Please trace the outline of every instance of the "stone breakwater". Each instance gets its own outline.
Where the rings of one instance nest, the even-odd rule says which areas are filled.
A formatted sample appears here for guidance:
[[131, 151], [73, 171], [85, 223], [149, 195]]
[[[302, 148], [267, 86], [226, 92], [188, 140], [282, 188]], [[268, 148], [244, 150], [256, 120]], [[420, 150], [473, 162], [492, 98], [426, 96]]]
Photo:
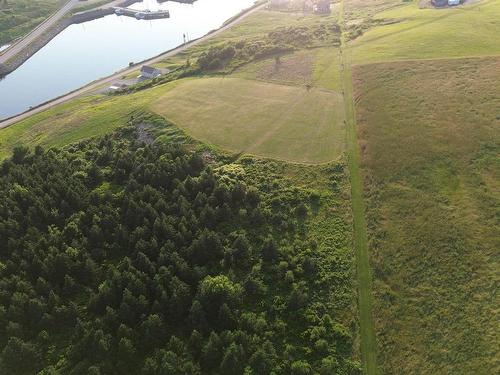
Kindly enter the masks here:
[[[29, 45], [5, 63], [0, 65], [0, 78], [4, 77], [18, 68], [32, 56], [50, 42], [55, 37], [70, 25], [82, 23], [107, 16], [107, 15], [114, 14], [114, 9], [111, 7], [106, 8], [105, 7], [74, 14], [66, 18], [64, 18]], [[122, 7], [126, 7], [143, 0], [126, 0], [116, 5]]]

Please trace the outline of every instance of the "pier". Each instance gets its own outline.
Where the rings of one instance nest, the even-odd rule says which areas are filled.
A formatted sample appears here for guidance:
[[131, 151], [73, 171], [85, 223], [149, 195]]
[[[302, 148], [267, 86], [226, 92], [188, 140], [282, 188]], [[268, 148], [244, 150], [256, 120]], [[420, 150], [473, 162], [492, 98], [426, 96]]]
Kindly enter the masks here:
[[138, 10], [120, 7], [114, 7], [114, 13], [119, 16], [126, 16], [133, 17], [139, 20], [143, 19], [145, 20], [156, 19], [169, 18], [170, 14], [168, 10], [151, 11], [149, 10]]

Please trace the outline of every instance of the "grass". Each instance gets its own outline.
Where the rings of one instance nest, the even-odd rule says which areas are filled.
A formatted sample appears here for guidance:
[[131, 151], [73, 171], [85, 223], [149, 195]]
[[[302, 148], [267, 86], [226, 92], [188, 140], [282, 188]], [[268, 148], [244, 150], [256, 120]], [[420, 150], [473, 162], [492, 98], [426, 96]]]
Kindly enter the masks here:
[[355, 80], [360, 143], [368, 211], [369, 242], [374, 266], [375, 316], [379, 359], [383, 374], [497, 374], [499, 357], [498, 310], [499, 301], [497, 294], [500, 240], [500, 132], [500, 89], [498, 85], [499, 58], [483, 58], [391, 63], [355, 67]]
[[356, 268], [358, 295], [359, 332], [361, 353], [363, 369], [366, 375], [378, 375], [377, 354], [372, 308], [372, 276], [368, 246], [367, 227], [365, 216], [365, 204], [363, 194], [363, 182], [360, 167], [360, 155], [357, 136], [357, 125], [355, 112], [351, 63], [352, 58], [350, 50], [346, 48], [346, 24], [344, 16], [345, 0], [342, 3], [342, 12], [339, 18], [344, 32], [342, 37], [341, 56], [342, 75], [347, 131], [348, 160], [349, 164], [354, 237], [354, 243], [356, 255]]
[[266, 10], [260, 10], [249, 17], [243, 22], [237, 25], [224, 33], [224, 39], [228, 40], [233, 39], [238, 39], [245, 35], [261, 36], [270, 32], [279, 27], [309, 26], [322, 24], [337, 19], [335, 14], [321, 17], [309, 13], [305, 14], [301, 12], [292, 13]]
[[242, 68], [236, 70], [234, 76], [249, 79], [254, 79], [266, 81], [294, 85], [313, 85], [314, 57], [312, 50], [301, 50], [296, 52], [281, 56], [279, 62], [276, 62], [275, 58], [270, 58], [261, 60], [254, 63], [244, 65]]
[[60, 147], [84, 139], [105, 134], [125, 124], [130, 118], [131, 114], [135, 111], [144, 109], [149, 102], [176, 86], [179, 82], [174, 82], [149, 90], [125, 96], [95, 96], [80, 98], [58, 106], [28, 118], [14, 125], [0, 131], [0, 159], [5, 158], [15, 146], [21, 144], [32, 147], [36, 145], [41, 145], [45, 147]]
[[323, 48], [315, 50], [315, 58], [313, 74], [313, 83], [317, 86], [336, 91], [341, 91], [342, 87], [341, 68], [341, 60], [338, 48]]
[[[215, 85], [216, 80], [207, 79], [181, 85], [173, 94], [164, 96], [176, 83], [126, 96], [112, 97], [98, 96], [76, 100], [30, 118], [2, 131], [0, 135], [0, 157], [5, 157], [16, 144], [54, 146], [60, 146], [85, 138], [107, 133], [126, 122], [133, 111], [152, 108], [176, 123], [196, 137], [232, 151], [252, 153], [256, 155], [304, 163], [324, 163], [338, 158], [344, 149], [343, 106], [340, 94], [317, 89], [308, 90], [304, 87], [294, 87], [241, 80], [229, 81], [225, 84]], [[265, 75], [259, 78], [264, 80], [303, 86], [311, 82], [315, 86], [331, 89], [339, 88], [338, 59], [329, 60], [330, 51], [338, 52], [332, 47], [298, 51], [292, 55], [292, 66], [298, 67], [298, 71], [288, 69], [288, 61], [285, 57], [281, 76]], [[191, 48], [183, 55], [164, 62], [165, 66], [183, 63], [184, 58], [196, 58], [197, 54], [215, 43], [219, 43], [246, 35], [257, 37], [280, 25], [331, 22], [331, 18], [261, 11], [241, 23], [237, 32], [232, 28], [213, 40]], [[269, 67], [269, 62], [274, 59], [248, 64], [245, 69], [256, 72]], [[196, 101], [207, 104], [210, 100], [225, 104], [203, 114], [203, 106], [196, 105]], [[268, 96], [261, 97], [259, 90], [268, 90]], [[161, 101], [151, 106], [152, 100], [162, 96]], [[236, 83], [244, 85], [243, 96]], [[203, 126], [193, 126], [196, 121], [204, 121]], [[213, 96], [211, 90], [216, 88], [219, 95]], [[289, 107], [288, 102], [293, 100], [294, 104]], [[238, 108], [234, 111], [228, 104]]]
[[8, 0], [7, 4], [4, 0], [0, 0], [0, 45], [8, 43], [26, 34], [46, 19], [51, 13], [55, 12], [59, 5], [64, 2], [60, 0]]
[[500, 53], [500, 45], [498, 37], [500, 33], [500, 0], [483, 0], [476, 3], [453, 8], [441, 9], [419, 9], [416, 3], [411, 3], [377, 14], [376, 18], [400, 21], [389, 25], [374, 27], [352, 43], [354, 64], [411, 59], [422, 59], [496, 55]]
[[376, 14], [389, 9], [403, 5], [403, 0], [344, 0], [344, 6], [346, 18], [346, 22], [350, 23], [352, 22], [356, 22], [365, 18], [374, 16]]
[[265, 59], [250, 64], [246, 64], [235, 72], [234, 76], [249, 79], [256, 79], [266, 81], [296, 85], [310, 85], [335, 91], [341, 91], [340, 62], [339, 49], [335, 47], [324, 47], [301, 50], [295, 52], [281, 57], [278, 66], [274, 58]]
[[185, 130], [189, 134], [202, 141], [214, 144], [228, 150], [301, 163], [324, 163], [338, 158], [344, 149], [343, 103], [340, 95], [327, 91], [267, 83], [237, 78], [205, 78], [186, 81], [174, 90], [161, 97], [150, 106], [151, 110], [162, 115]]
[[336, 93], [314, 88], [309, 91], [305, 88], [232, 78], [203, 78], [177, 81], [128, 95], [118, 96], [95, 96], [82, 98], [58, 106], [29, 118], [0, 132], [0, 158], [6, 157], [16, 145], [23, 144], [29, 146], [42, 145], [46, 147], [61, 146], [83, 139], [107, 133], [126, 123], [134, 112], [140, 110], [152, 110], [166, 117], [196, 138], [211, 143], [228, 150], [304, 163], [323, 163], [337, 159], [344, 150], [343, 106], [341, 96]]
[[312, 27], [324, 24], [331, 24], [331, 22], [336, 20], [336, 16], [332, 15], [326, 16], [320, 16], [309, 14], [305, 14], [301, 12], [293, 13], [264, 10], [258, 10], [240, 22], [216, 37], [199, 44], [191, 47], [169, 58], [164, 61], [165, 66], [178, 66], [184, 64], [188, 59], [194, 61], [201, 53], [214, 46], [226, 43], [236, 43], [242, 40], [259, 41], [265, 39], [269, 32], [281, 27], [288, 27], [307, 26]]

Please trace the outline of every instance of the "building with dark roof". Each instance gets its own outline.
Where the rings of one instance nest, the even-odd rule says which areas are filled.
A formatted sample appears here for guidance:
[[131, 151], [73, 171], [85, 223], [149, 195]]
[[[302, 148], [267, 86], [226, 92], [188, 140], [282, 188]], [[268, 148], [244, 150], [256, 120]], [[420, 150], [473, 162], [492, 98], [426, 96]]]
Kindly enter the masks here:
[[163, 73], [158, 69], [150, 66], [144, 65], [143, 67], [142, 65], [140, 72], [141, 72], [141, 76], [140, 77], [144, 79], [152, 79], [157, 77], [161, 75]]

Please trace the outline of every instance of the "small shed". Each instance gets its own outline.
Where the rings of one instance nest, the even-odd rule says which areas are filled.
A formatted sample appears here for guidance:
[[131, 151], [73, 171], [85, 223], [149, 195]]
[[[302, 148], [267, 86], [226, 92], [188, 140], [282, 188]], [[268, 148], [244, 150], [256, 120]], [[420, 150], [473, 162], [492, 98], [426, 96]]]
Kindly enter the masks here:
[[141, 78], [149, 79], [153, 79], [163, 74], [162, 73], [159, 69], [149, 66], [145, 65], [141, 67]]
[[314, 12], [316, 13], [323, 14], [327, 14], [331, 12], [331, 1], [329, 0], [318, 0], [314, 6]]

